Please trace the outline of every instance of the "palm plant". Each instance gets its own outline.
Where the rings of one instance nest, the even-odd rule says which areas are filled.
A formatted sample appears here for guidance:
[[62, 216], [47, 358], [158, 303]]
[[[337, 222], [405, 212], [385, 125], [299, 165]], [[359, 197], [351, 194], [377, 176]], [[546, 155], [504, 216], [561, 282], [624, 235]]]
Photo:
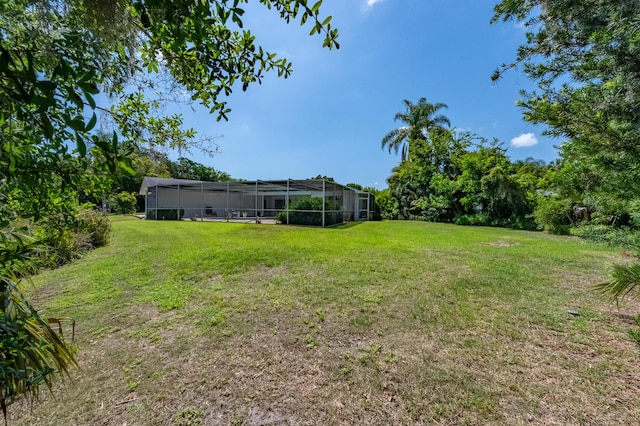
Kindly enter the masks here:
[[450, 127], [450, 120], [445, 116], [437, 113], [442, 109], [446, 109], [447, 105], [443, 103], [439, 103], [431, 104], [423, 97], [415, 104], [408, 100], [403, 100], [406, 110], [395, 115], [394, 120], [403, 122], [406, 125], [391, 131], [382, 139], [381, 145], [382, 149], [388, 148], [389, 152], [393, 150], [397, 153], [402, 147], [402, 161], [407, 160], [410, 146], [413, 141], [420, 140], [425, 140], [435, 131], [445, 129], [445, 125]]
[[636, 263], [625, 265], [619, 264], [613, 265], [609, 279], [594, 286], [595, 290], [606, 296], [611, 297], [614, 301], [619, 302], [626, 297], [629, 296], [632, 291], [637, 288], [640, 283], [640, 264]]
[[20, 396], [24, 396], [31, 399], [38, 399], [40, 385], [44, 384], [50, 389], [56, 380], [69, 375], [69, 368], [76, 364], [72, 349], [49, 325], [28, 301], [21, 290], [21, 284], [32, 273], [23, 261], [38, 248], [24, 242], [21, 235], [0, 230], [0, 406], [6, 425], [7, 405]]

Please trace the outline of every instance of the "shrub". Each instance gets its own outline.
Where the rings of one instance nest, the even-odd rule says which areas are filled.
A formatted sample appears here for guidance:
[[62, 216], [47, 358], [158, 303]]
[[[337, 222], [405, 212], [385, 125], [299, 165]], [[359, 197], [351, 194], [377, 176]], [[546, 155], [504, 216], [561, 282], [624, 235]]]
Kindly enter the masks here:
[[458, 225], [471, 226], [486, 226], [490, 224], [488, 215], [484, 213], [478, 213], [474, 214], [462, 215], [456, 217], [453, 222]]
[[33, 270], [36, 271], [41, 268], [55, 268], [70, 262], [81, 257], [89, 250], [106, 245], [110, 236], [111, 224], [108, 218], [97, 210], [87, 209], [81, 209], [70, 223], [61, 223], [56, 228], [49, 223], [43, 224], [35, 224], [31, 223], [24, 227], [24, 232], [32, 241], [31, 245], [36, 248], [31, 251], [29, 262]]
[[513, 216], [505, 219], [503, 218], [491, 218], [489, 214], [485, 213], [477, 213], [473, 214], [459, 215], [454, 219], [454, 223], [458, 225], [469, 226], [483, 226], [502, 227], [523, 230], [536, 230], [536, 225], [531, 217]]
[[119, 193], [110, 195], [108, 201], [109, 210], [115, 213], [126, 214], [131, 214], [136, 212], [137, 206], [137, 200], [135, 192], [128, 192], [124, 191]]
[[596, 243], [604, 243], [616, 246], [621, 246], [631, 248], [640, 248], [640, 231], [627, 227], [618, 228], [610, 225], [584, 225], [570, 230], [571, 235], [577, 236]]
[[178, 218], [178, 213], [177, 209], [151, 209], [147, 211], [146, 220], [178, 220], [184, 217], [184, 209], [180, 209], [179, 214], [179, 219]]
[[[322, 226], [322, 221], [323, 199], [319, 197], [302, 197], [294, 200], [290, 202], [288, 212], [284, 211], [278, 212], [274, 218], [282, 223], [287, 223], [287, 214], [289, 224], [307, 225], [318, 226]], [[343, 222], [344, 219], [341, 205], [331, 200], [324, 201], [325, 213], [325, 225], [331, 225]]]
[[393, 220], [398, 219], [399, 215], [399, 209], [397, 200], [391, 196], [388, 190], [383, 190], [385, 191], [380, 191], [376, 194], [375, 199], [376, 209], [379, 209], [381, 219], [389, 219]]
[[568, 234], [571, 226], [571, 200], [561, 199], [551, 197], [540, 197], [533, 213], [533, 217], [539, 229], [547, 231], [556, 234]]
[[0, 303], [3, 308], [0, 317], [0, 393], [0, 403], [6, 419], [6, 406], [19, 396], [24, 395], [30, 399], [37, 399], [39, 392], [39, 384], [45, 384], [50, 390], [55, 380], [64, 377], [53, 373], [57, 372], [68, 376], [69, 367], [76, 364], [70, 347], [49, 326], [40, 316], [37, 310], [30, 305], [20, 288], [23, 278], [31, 273], [34, 251], [39, 251], [39, 247], [26, 241], [31, 239], [26, 236], [0, 231]]
[[76, 231], [80, 234], [86, 234], [89, 238], [88, 243], [91, 245], [87, 248], [96, 248], [106, 245], [108, 241], [111, 229], [111, 223], [107, 216], [96, 210], [92, 209], [82, 209], [76, 216], [77, 224]]

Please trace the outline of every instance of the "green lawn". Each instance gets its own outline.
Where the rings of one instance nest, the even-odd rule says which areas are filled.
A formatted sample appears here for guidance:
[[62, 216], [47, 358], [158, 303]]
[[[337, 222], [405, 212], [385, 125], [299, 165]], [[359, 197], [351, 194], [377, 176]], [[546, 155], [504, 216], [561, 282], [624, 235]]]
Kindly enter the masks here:
[[[36, 306], [46, 308], [45, 316], [75, 317], [79, 368], [73, 372], [73, 379], [34, 407], [13, 404], [9, 409], [11, 425], [222, 425], [503, 424], [640, 424], [640, 375], [637, 369], [638, 349], [625, 337], [640, 306], [634, 302], [618, 308], [597, 297], [589, 287], [606, 276], [605, 265], [625, 259], [620, 250], [585, 243], [577, 239], [510, 230], [412, 222], [370, 222], [330, 229], [200, 222], [150, 222], [125, 218], [114, 221], [112, 242], [72, 265], [40, 275], [33, 296]], [[581, 315], [575, 318], [566, 311], [577, 310]]]

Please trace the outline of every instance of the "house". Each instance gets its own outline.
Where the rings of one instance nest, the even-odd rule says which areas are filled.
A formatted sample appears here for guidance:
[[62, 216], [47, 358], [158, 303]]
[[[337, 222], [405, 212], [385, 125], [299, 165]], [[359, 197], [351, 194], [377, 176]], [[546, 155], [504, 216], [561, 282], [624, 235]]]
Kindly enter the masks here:
[[[322, 179], [253, 181], [229, 181], [213, 182], [151, 177], [144, 177], [139, 194], [145, 197], [145, 218], [152, 220], [174, 220], [188, 218], [195, 220], [261, 221], [273, 221], [278, 220], [284, 223], [302, 223], [293, 219], [305, 216], [308, 224], [326, 226], [347, 221], [373, 219], [374, 199], [372, 194]], [[317, 210], [295, 210], [290, 208], [296, 200], [311, 197], [322, 197], [326, 202], [316, 204], [322, 207]]]

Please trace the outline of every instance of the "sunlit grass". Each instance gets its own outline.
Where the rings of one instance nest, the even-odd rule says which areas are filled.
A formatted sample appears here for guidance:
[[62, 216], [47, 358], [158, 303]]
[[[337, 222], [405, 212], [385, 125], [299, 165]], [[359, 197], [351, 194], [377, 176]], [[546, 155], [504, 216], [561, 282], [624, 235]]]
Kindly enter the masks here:
[[[640, 421], [635, 383], [640, 382], [635, 370], [637, 350], [627, 338], [624, 318], [592, 292], [589, 286], [605, 278], [604, 266], [619, 257], [615, 249], [585, 243], [578, 239], [493, 228], [478, 228], [414, 222], [370, 222], [328, 229], [224, 223], [179, 222], [150, 222], [119, 218], [113, 223], [113, 242], [76, 263], [38, 277], [35, 298], [50, 316], [73, 316], [78, 323], [81, 371], [75, 384], [65, 387], [55, 401], [46, 401], [30, 415], [22, 411], [15, 424], [105, 424], [169, 424], [182, 410], [203, 410], [205, 424], [257, 424], [280, 419], [306, 424], [508, 423], [567, 423], [624, 421], [627, 425]], [[619, 401], [601, 410], [613, 393]], [[105, 405], [118, 407], [106, 417]], [[580, 311], [579, 318], [568, 314], [568, 309]]]

